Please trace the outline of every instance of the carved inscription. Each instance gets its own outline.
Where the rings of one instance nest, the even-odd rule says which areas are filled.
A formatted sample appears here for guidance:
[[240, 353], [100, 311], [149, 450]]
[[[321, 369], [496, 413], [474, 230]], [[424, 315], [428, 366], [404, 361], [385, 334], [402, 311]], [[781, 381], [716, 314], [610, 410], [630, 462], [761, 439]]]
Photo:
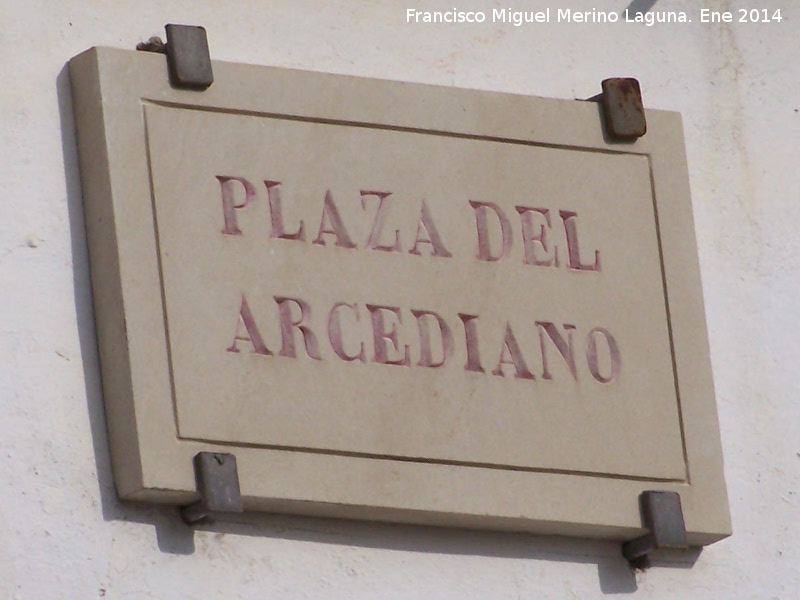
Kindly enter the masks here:
[[[327, 189], [322, 200], [317, 234], [311, 244], [323, 246], [333, 246], [346, 249], [404, 253], [420, 256], [424, 254], [442, 258], [453, 258], [439, 232], [436, 220], [448, 215], [434, 215], [423, 198], [420, 203], [413, 241], [409, 248], [399, 229], [387, 232], [386, 225], [389, 198], [393, 192], [360, 190], [360, 203], [365, 212], [369, 203], [377, 204], [370, 224], [368, 237], [360, 243], [352, 238], [331, 192]], [[474, 213], [476, 249], [475, 259], [485, 262], [497, 262], [510, 257], [517, 234], [522, 245], [524, 265], [560, 268], [557, 246], [550, 242], [554, 219], [549, 208], [517, 205], [516, 209], [518, 222], [513, 224], [509, 216], [494, 202], [468, 200], [467, 204]], [[228, 235], [243, 235], [238, 223], [237, 212], [248, 208], [258, 198], [257, 185], [242, 177], [217, 175], [221, 192], [223, 220], [222, 233]], [[579, 241], [578, 213], [560, 209], [557, 213], [566, 241], [566, 269], [578, 271], [601, 271], [600, 251], [594, 249], [589, 262], [583, 262]], [[297, 219], [291, 233], [287, 232], [281, 197], [281, 181], [264, 180], [263, 185], [267, 193], [270, 221], [269, 238], [306, 242], [305, 230], [306, 220]]]
[[[339, 301], [330, 306], [311, 306], [302, 298], [275, 296], [272, 317], [277, 321], [280, 339], [265, 341], [243, 291], [227, 351], [234, 353], [247, 352], [264, 357], [321, 360], [327, 355], [346, 362], [356, 361], [396, 367], [437, 369], [450, 366], [456, 344], [461, 344], [466, 361], [461, 367], [464, 371], [532, 381], [553, 379], [553, 362], [562, 361], [574, 382], [587, 372], [598, 384], [609, 384], [618, 379], [622, 363], [619, 346], [611, 332], [596, 324], [584, 325], [533, 320], [538, 338], [539, 356], [525, 356], [514, 324], [506, 321], [499, 348], [482, 348], [483, 326], [479, 314], [442, 315], [424, 307], [396, 306]], [[284, 214], [281, 181], [266, 179], [259, 185], [239, 176], [218, 175], [222, 212], [222, 235], [244, 236], [237, 214], [260, 201], [268, 202], [269, 226], [246, 235], [267, 235], [278, 243], [307, 243], [324, 248], [428, 256], [443, 260], [454, 258], [436, 222], [449, 215], [435, 215], [423, 198], [414, 210], [419, 210], [413, 233], [388, 226], [389, 191], [361, 190], [358, 199], [366, 217], [369, 205], [375, 209], [364, 240], [354, 239], [330, 189], [323, 194], [317, 216]], [[579, 244], [581, 226], [577, 212], [516, 204], [514, 214], [508, 214], [494, 202], [467, 199], [459, 208], [471, 212], [474, 225], [474, 254], [466, 259], [489, 263], [513, 260], [516, 239], [521, 263], [533, 267], [566, 270], [590, 276], [601, 276], [601, 250], [588, 251]], [[325, 311], [325, 331], [314, 331], [311, 312]], [[369, 322], [371, 336], [359, 335], [358, 323]], [[411, 335], [415, 336], [417, 353], [413, 357], [410, 344], [403, 342]], [[562, 227], [561, 248], [552, 233], [555, 226]], [[317, 233], [312, 241], [306, 238], [308, 228]], [[331, 350], [321, 352], [322, 344]]]
[[[485, 365], [491, 375], [536, 381], [537, 377], [546, 380], [552, 379], [551, 369], [553, 361], [562, 360], [574, 380], [578, 380], [575, 344], [576, 325], [536, 321], [541, 353], [536, 359], [541, 368], [534, 373], [521, 349], [512, 325], [506, 322], [500, 347], [484, 355], [480, 349], [480, 320], [478, 316], [458, 313], [462, 331], [456, 336], [446, 318], [430, 310], [368, 304], [340, 303], [326, 308], [327, 340], [334, 355], [345, 362], [360, 361], [392, 366], [441, 368], [450, 362], [456, 342], [463, 345], [467, 359], [464, 370], [486, 374]], [[321, 359], [318, 337], [309, 324], [312, 308], [302, 299], [274, 297], [276, 308], [274, 316], [280, 325], [279, 357]], [[617, 379], [621, 365], [619, 349], [615, 338], [604, 328], [597, 327], [583, 333], [578, 352], [592, 377], [598, 382], [608, 384]], [[228, 351], [236, 353], [247, 347], [252, 354], [273, 357], [273, 352], [265, 345], [259, 326], [252, 317], [246, 297], [242, 296], [237, 323]], [[371, 323], [371, 336], [367, 339], [357, 338], [354, 331], [343, 332], [344, 319], [357, 324], [363, 317]], [[411, 335], [417, 336], [419, 356], [412, 356], [409, 343], [401, 343], [400, 329], [405, 340]]]

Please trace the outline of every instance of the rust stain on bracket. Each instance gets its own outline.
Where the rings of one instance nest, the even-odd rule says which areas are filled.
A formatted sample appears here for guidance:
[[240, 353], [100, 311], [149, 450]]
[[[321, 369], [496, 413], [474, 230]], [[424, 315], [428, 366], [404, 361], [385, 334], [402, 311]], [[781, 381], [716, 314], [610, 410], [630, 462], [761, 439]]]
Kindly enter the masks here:
[[647, 127], [639, 82], [634, 78], [610, 78], [602, 81], [602, 91], [601, 100], [609, 134], [617, 139], [634, 139], [645, 135]]

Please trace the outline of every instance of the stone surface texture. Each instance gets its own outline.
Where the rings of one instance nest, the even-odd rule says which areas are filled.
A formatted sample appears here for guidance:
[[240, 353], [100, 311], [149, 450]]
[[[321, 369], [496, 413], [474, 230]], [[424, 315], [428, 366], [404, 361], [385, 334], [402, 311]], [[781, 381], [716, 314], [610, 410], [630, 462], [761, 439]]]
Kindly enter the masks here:
[[[799, 359], [797, 291], [800, 278], [799, 208], [795, 145], [800, 133], [800, 52], [795, 27], [800, 11], [786, 2], [783, 24], [701, 24], [694, 1], [655, 2], [654, 9], [691, 11], [695, 22], [685, 25], [550, 25], [531, 28], [507, 26], [412, 26], [404, 23], [405, 5], [395, 2], [242, 2], [229, 6], [185, 1], [122, 3], [35, 0], [2, 5], [0, 123], [4, 159], [0, 167], [4, 199], [0, 229], [0, 397], [4, 411], [0, 429], [0, 478], [7, 494], [0, 508], [0, 596], [15, 599], [66, 598], [484, 598], [488, 597], [593, 598], [629, 593], [639, 598], [795, 598], [800, 588], [800, 414], [795, 364]], [[67, 60], [93, 45], [133, 48], [170, 22], [205, 25], [214, 59], [570, 99], [595, 96], [604, 77], [633, 75], [641, 82], [645, 106], [681, 112], [683, 116], [704, 295], [734, 536], [696, 553], [675, 557], [643, 574], [631, 575], [616, 543], [253, 514], [189, 531], [173, 509], [119, 502], [113, 488], [99, 374]], [[736, 1], [710, 0], [705, 6], [719, 11], [750, 7]], [[592, 2], [575, 0], [574, 9], [592, 10]]]

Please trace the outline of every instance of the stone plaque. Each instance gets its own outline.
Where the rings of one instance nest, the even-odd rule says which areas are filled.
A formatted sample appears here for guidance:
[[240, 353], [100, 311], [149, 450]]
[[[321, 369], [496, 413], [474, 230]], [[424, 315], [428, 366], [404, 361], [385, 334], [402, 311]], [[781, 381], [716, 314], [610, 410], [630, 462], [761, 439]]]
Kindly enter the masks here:
[[637, 496], [645, 489], [679, 492], [691, 544], [707, 544], [730, 533], [680, 117], [674, 113], [648, 110], [648, 134], [632, 144], [605, 140], [599, 105], [215, 62], [215, 83], [205, 92], [171, 89], [163, 55], [94, 48], [72, 60], [71, 69], [105, 400], [116, 484], [122, 498], [186, 504], [196, 498], [192, 457], [200, 450], [235, 453], [246, 509], [627, 539], [643, 532]]

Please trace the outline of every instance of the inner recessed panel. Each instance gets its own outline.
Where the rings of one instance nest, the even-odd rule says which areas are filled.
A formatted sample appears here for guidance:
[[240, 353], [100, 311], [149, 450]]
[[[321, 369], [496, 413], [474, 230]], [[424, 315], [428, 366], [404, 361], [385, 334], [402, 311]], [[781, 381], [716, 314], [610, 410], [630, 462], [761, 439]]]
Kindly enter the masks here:
[[683, 481], [685, 469], [649, 166], [646, 156], [548, 147], [409, 131], [147, 105], [145, 111], [179, 437], [212, 441], [428, 461]]

